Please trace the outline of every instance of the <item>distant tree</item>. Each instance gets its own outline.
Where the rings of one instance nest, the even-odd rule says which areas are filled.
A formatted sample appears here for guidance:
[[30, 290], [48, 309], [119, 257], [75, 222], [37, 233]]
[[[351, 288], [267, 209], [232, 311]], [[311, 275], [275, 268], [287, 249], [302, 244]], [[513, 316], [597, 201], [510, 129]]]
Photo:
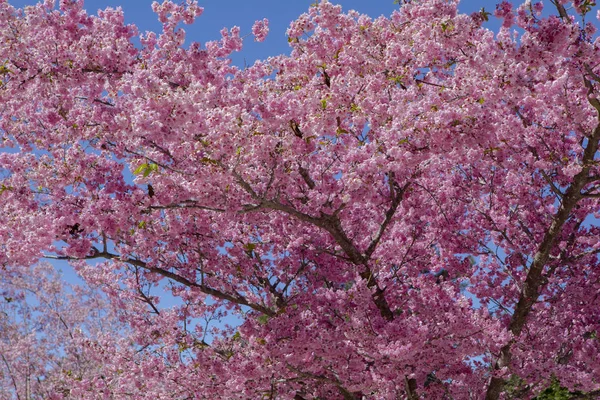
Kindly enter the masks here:
[[[0, 0], [0, 130], [4, 152], [0, 154], [0, 262], [6, 274], [23, 273], [41, 257], [69, 260], [88, 281], [101, 287], [128, 333], [106, 338], [97, 354], [102, 369], [84, 368], [86, 377], [52, 393], [73, 398], [111, 398], [335, 399], [500, 398], [511, 375], [529, 387], [529, 397], [544, 391], [556, 378], [568, 391], [592, 392], [600, 389], [599, 238], [600, 46], [589, 18], [594, 2], [555, 0], [551, 12], [542, 12], [542, 2], [528, 1], [516, 8], [504, 0], [494, 10], [504, 25], [496, 34], [482, 27], [490, 13], [458, 14], [457, 1], [427, 0], [406, 2], [388, 18], [373, 19], [322, 0], [290, 25], [288, 33], [292, 54], [273, 57], [244, 69], [233, 66], [229, 56], [243, 47], [239, 28], [222, 30], [222, 40], [183, 47], [185, 32], [177, 25], [192, 22], [203, 10], [194, 2], [152, 4], [163, 26], [162, 34], [145, 33], [136, 47], [137, 28], [124, 24], [121, 10], [107, 9], [92, 17], [83, 10], [83, 1], [62, 0], [58, 10], [50, 0], [21, 12]], [[178, 302], [160, 308], [160, 288], [168, 288]], [[252, 28], [257, 41], [265, 39], [269, 24], [263, 19]], [[238, 316], [240, 326], [210, 325], [228, 315]]]
[[125, 336], [124, 324], [120, 323], [101, 294], [83, 286], [72, 286], [62, 281], [60, 275], [47, 263], [17, 271], [3, 272], [0, 288], [0, 382], [0, 399], [47, 399], [62, 398], [70, 393], [75, 383], [87, 379], [96, 379], [103, 366], [94, 353], [102, 347], [101, 343], [109, 338], [112, 350], [118, 350], [113, 345], [117, 343], [111, 336]]

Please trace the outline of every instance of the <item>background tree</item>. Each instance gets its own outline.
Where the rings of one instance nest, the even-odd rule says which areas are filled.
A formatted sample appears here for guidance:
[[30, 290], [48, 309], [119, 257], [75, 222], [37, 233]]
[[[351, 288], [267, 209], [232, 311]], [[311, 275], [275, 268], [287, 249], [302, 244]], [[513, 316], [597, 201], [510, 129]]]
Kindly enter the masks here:
[[[0, 56], [2, 67], [0, 127], [6, 152], [0, 154], [2, 215], [0, 260], [6, 271], [22, 271], [41, 256], [70, 260], [86, 280], [101, 285], [113, 304], [126, 309], [123, 319], [132, 329], [131, 340], [148, 351], [140, 358], [113, 351], [102, 362], [115, 367], [108, 386], [105, 374], [75, 386], [69, 396], [92, 399], [99, 390], [119, 398], [131, 393], [148, 398], [411, 398], [499, 398], [512, 375], [527, 383], [533, 396], [557, 378], [566, 389], [586, 392], [598, 390], [598, 233], [600, 103], [597, 97], [599, 55], [594, 26], [584, 21], [593, 7], [590, 1], [554, 2], [555, 15], [542, 15], [542, 3], [528, 1], [516, 9], [504, 0], [494, 12], [504, 23], [497, 35], [481, 27], [490, 13], [458, 14], [456, 1], [424, 0], [404, 4], [388, 18], [373, 19], [322, 1], [292, 23], [288, 32], [292, 54], [270, 58], [240, 70], [227, 57], [243, 48], [239, 28], [223, 29], [221, 41], [183, 46], [185, 32], [177, 25], [192, 22], [203, 10], [194, 2], [153, 4], [164, 32], [141, 34], [141, 46], [135, 47], [136, 27], [124, 24], [121, 11], [108, 9], [90, 17], [80, 1], [61, 1], [58, 11], [51, 0], [21, 12], [0, 1]], [[166, 309], [159, 308], [156, 290], [166, 286], [181, 302]], [[232, 314], [242, 319], [238, 328], [200, 323]], [[260, 20], [252, 31], [262, 41], [269, 25]]]
[[111, 350], [116, 350], [114, 345], [119, 342], [112, 337], [126, 337], [126, 332], [107, 302], [99, 293], [87, 287], [70, 285], [62, 280], [60, 275], [48, 264], [42, 264], [17, 271], [4, 271], [0, 293], [2, 297], [0, 304], [0, 362], [0, 394], [2, 398], [29, 399], [57, 399], [69, 394], [76, 382], [99, 378], [102, 365], [99, 358], [94, 352], [108, 350], [101, 344], [109, 339]]

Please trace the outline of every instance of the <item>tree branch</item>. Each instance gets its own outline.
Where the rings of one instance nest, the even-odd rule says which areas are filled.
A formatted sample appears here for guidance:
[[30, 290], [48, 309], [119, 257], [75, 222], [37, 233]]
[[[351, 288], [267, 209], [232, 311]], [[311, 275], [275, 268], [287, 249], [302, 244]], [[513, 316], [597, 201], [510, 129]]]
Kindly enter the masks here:
[[418, 394], [416, 393], [417, 387], [417, 383], [415, 379], [413, 378], [409, 379], [406, 375], [405, 377], [405, 386], [407, 398], [409, 400], [418, 400], [419, 398]]
[[406, 191], [410, 185], [410, 183], [406, 183], [402, 188], [397, 187], [398, 185], [394, 179], [394, 174], [390, 172], [389, 177], [390, 192], [392, 196], [391, 204], [385, 215], [384, 221], [381, 225], [379, 231], [377, 235], [372, 241], [365, 252], [365, 257], [370, 258], [373, 253], [396, 212], [398, 207], [402, 200]]
[[239, 305], [243, 305], [266, 315], [271, 316], [275, 315], [274, 311], [259, 304], [251, 303], [243, 296], [238, 293], [231, 295], [205, 285], [196, 283], [169, 271], [163, 269], [150, 266], [143, 261], [132, 259], [121, 259], [120, 255], [105, 252], [101, 252], [97, 250], [93, 255], [82, 258], [67, 257], [46, 255], [42, 256], [45, 258], [64, 260], [84, 260], [102, 258], [120, 261], [145, 269], [147, 271], [155, 273], [182, 284], [185, 286], [198, 288], [201, 292], [219, 299], [228, 301]]
[[558, 12], [561, 19], [566, 22], [569, 18], [568, 14], [564, 6], [556, 0], [551, 0], [551, 2], [556, 8]]
[[317, 380], [323, 382], [332, 384], [337, 387], [340, 392], [345, 400], [358, 400], [356, 396], [342, 386], [338, 379], [330, 378], [323, 375], [318, 375], [307, 372], [303, 372], [297, 368], [287, 364], [287, 368], [296, 373], [302, 376]]
[[15, 393], [17, 397], [17, 400], [21, 400], [19, 393], [18, 387], [14, 376], [12, 372], [9, 364], [4, 355], [5, 354], [0, 353], [0, 355], [7, 369], [7, 370], [12, 382], [15, 389]]
[[301, 166], [299, 166], [299, 172], [301, 176], [310, 189], [314, 189], [316, 185], [315, 184], [315, 183], [310, 176], [310, 175], [307, 169]]
[[[342, 249], [354, 265], [362, 265], [365, 269], [361, 272], [360, 276], [367, 281], [367, 286], [374, 290], [373, 299], [383, 318], [389, 321], [394, 320], [394, 315], [385, 299], [384, 290], [379, 287], [368, 264], [368, 256], [362, 254], [360, 250], [355, 246], [345, 233], [343, 229], [338, 215], [343, 207], [338, 209], [332, 214], [326, 214], [322, 212], [319, 217], [314, 217], [296, 210], [294, 207], [272, 200], [266, 200], [260, 197], [252, 188], [237, 172], [232, 171], [232, 173], [240, 185], [258, 204], [245, 206], [242, 212], [250, 212], [262, 209], [268, 209], [281, 211], [298, 219], [321, 228], [328, 232]], [[396, 204], [392, 209], [388, 210], [390, 221], [398, 206]], [[406, 187], [398, 191], [403, 193], [399, 196], [398, 204], [401, 199], [404, 191]], [[380, 232], [381, 236], [389, 223], [389, 220], [384, 228]], [[370, 252], [374, 252], [374, 246]]]
[[174, 203], [165, 205], [154, 205], [147, 207], [150, 209], [155, 210], [178, 209], [197, 209], [209, 211], [220, 212], [225, 212], [226, 210], [221, 208], [217, 208], [200, 205], [196, 201], [192, 200], [183, 201], [178, 203]]
[[[581, 191], [588, 181], [590, 171], [595, 154], [598, 150], [598, 143], [600, 139], [600, 123], [594, 130], [584, 151], [582, 162], [583, 168], [574, 178], [562, 198], [562, 202], [558, 211], [555, 215], [543, 238], [533, 259], [524, 283], [516, 306], [509, 324], [509, 328], [515, 339], [521, 334], [531, 310], [537, 299], [545, 280], [542, 272], [548, 261], [555, 242], [560, 234], [574, 207], [582, 197]], [[486, 400], [497, 400], [502, 392], [505, 384], [504, 378], [492, 377], [486, 395]], [[502, 347], [499, 358], [494, 367], [494, 371], [510, 365], [512, 341]]]

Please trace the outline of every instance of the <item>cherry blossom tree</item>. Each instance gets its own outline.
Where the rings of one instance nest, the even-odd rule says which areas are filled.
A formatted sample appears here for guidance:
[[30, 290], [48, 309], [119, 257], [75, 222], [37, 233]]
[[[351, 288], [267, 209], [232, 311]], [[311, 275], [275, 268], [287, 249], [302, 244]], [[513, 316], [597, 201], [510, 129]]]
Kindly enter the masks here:
[[69, 285], [61, 280], [61, 276], [48, 264], [42, 264], [17, 271], [4, 271], [0, 290], [0, 362], [0, 397], [7, 399], [60, 399], [73, 392], [73, 388], [82, 382], [97, 379], [104, 373], [101, 358], [94, 352], [112, 350], [124, 351], [128, 348], [135, 350], [129, 343], [123, 349], [112, 336], [123, 338], [127, 337], [127, 331], [104, 296], [89, 287]]
[[[139, 35], [135, 26], [125, 24], [119, 8], [87, 15], [80, 0], [47, 1], [21, 11], [0, 0], [0, 130], [2, 137], [0, 203], [0, 261], [6, 273], [27, 274], [40, 257], [69, 260], [87, 281], [100, 286], [121, 317], [123, 337], [104, 337], [96, 362], [103, 365], [55, 396], [125, 398], [398, 399], [497, 399], [517, 391], [520, 398], [532, 397], [557, 381], [570, 391], [600, 391], [599, 234], [600, 47], [590, 17], [594, 12], [592, 1], [528, 1], [520, 5], [502, 1], [493, 13], [459, 14], [455, 0], [404, 1], [391, 16], [374, 19], [321, 0], [291, 24], [288, 33], [292, 53], [267, 59], [242, 69], [233, 65], [229, 55], [243, 48], [240, 28], [223, 29], [221, 40], [187, 45], [181, 23], [191, 24], [203, 11], [194, 1], [153, 3], [164, 31]], [[268, 20], [257, 21], [251, 32], [259, 42], [268, 33]], [[484, 22], [495, 17], [504, 21], [498, 33], [485, 29]], [[159, 305], [164, 288], [179, 301], [172, 306]], [[239, 325], [211, 324], [228, 316], [238, 317]]]

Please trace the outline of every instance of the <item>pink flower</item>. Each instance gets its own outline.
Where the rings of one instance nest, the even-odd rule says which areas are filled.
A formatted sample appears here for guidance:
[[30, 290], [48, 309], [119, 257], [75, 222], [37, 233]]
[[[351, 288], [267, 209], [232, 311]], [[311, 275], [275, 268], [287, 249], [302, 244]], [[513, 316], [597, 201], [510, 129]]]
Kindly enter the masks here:
[[255, 21], [252, 28], [252, 33], [255, 37], [256, 42], [263, 42], [268, 34], [269, 32], [269, 23], [268, 19], [265, 18], [261, 21]]

